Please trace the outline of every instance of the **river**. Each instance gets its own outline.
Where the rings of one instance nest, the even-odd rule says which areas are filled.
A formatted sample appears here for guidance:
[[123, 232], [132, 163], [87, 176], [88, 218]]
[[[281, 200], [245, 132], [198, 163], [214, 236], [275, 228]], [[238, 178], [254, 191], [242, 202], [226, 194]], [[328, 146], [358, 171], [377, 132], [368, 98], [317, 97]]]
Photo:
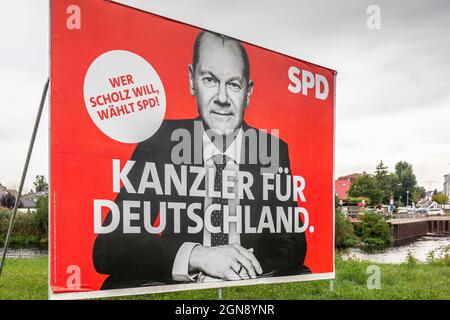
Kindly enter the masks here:
[[[6, 257], [9, 258], [20, 258], [18, 259], [25, 258], [31, 258], [46, 257], [48, 254], [48, 250], [46, 246], [30, 246], [22, 247], [10, 246], [8, 249]], [[0, 248], [0, 253], [2, 252], [2, 248]]]
[[353, 258], [360, 260], [370, 261], [376, 263], [384, 263], [399, 264], [405, 262], [409, 251], [413, 257], [421, 262], [426, 262], [430, 252], [433, 251], [435, 259], [445, 256], [445, 248], [450, 247], [450, 237], [425, 236], [417, 239], [409, 244], [395, 247], [391, 247], [383, 251], [374, 253], [367, 253], [358, 248], [352, 248], [346, 249], [341, 252], [342, 258], [346, 260]]

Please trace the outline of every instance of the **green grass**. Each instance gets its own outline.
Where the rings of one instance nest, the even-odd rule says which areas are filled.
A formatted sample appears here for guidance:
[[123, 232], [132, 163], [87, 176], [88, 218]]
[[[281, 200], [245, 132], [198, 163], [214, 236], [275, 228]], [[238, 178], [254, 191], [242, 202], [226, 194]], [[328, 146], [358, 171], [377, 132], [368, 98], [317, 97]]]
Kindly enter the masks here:
[[[401, 265], [379, 264], [381, 272], [381, 289], [368, 290], [367, 285], [368, 274], [366, 269], [372, 263], [357, 261], [343, 261], [338, 258], [336, 262], [336, 270], [335, 291], [331, 292], [329, 288], [329, 281], [318, 281], [263, 285], [228, 288], [223, 289], [223, 299], [368, 299], [450, 299], [450, 259], [437, 261], [427, 264], [406, 263]], [[47, 258], [38, 259], [8, 259], [0, 279], [0, 299], [47, 299]], [[157, 299], [217, 299], [217, 289], [212, 289], [117, 298], [113, 299], [132, 299], [139, 300], [146, 299], [150, 300]]]
[[11, 299], [17, 300], [20, 299], [30, 300], [28, 299], [47, 299], [47, 258], [40, 258], [38, 259], [7, 259], [0, 277], [0, 300]]

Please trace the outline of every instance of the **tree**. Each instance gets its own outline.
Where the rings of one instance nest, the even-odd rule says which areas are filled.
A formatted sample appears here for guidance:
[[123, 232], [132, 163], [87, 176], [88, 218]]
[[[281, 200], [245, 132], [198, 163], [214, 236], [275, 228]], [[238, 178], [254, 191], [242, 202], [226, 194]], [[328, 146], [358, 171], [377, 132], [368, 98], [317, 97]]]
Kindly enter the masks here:
[[391, 193], [389, 175], [388, 167], [384, 165], [383, 161], [381, 160], [379, 164], [376, 167], [375, 173], [374, 176], [377, 181], [379, 186], [382, 193], [381, 203], [389, 203], [390, 195]]
[[388, 167], [384, 165], [383, 161], [381, 160], [379, 164], [376, 166], [375, 177], [377, 180], [382, 181], [388, 174], [389, 173], [387, 169], [388, 169]]
[[338, 195], [336, 193], [334, 202], [335, 208], [335, 213], [339, 208], [340, 210], [340, 200]]
[[[396, 206], [403, 206], [407, 199], [409, 198], [408, 204], [417, 201], [425, 196], [425, 189], [422, 187], [418, 187], [416, 178], [414, 174], [412, 165], [407, 162], [403, 161], [398, 162], [395, 167], [395, 172], [390, 173], [387, 166], [381, 161], [376, 167], [373, 176], [368, 176], [359, 182], [354, 186], [354, 182], [349, 191], [349, 196], [354, 196], [358, 197], [362, 196], [371, 198], [371, 205], [383, 204], [389, 204], [392, 196], [394, 197]], [[376, 183], [372, 182], [373, 178]]]
[[437, 192], [437, 193], [433, 195], [432, 200], [441, 205], [446, 204], [448, 203], [449, 199], [447, 195], [441, 192]]
[[386, 178], [385, 192], [383, 200], [385, 204], [389, 204], [390, 203], [391, 195], [394, 195], [394, 197], [398, 200], [395, 196], [397, 194], [399, 193], [399, 186], [400, 184], [399, 179], [396, 173], [390, 173]]
[[399, 181], [398, 187], [394, 192], [395, 198], [399, 200], [403, 199], [404, 204], [408, 198], [412, 201], [414, 200], [412, 197], [415, 190], [417, 186], [417, 182], [416, 177], [413, 172], [413, 168], [412, 165], [404, 161], [399, 161], [395, 166], [395, 172], [398, 177]]
[[352, 183], [348, 193], [349, 197], [361, 197], [368, 198], [368, 205], [377, 205], [381, 203], [382, 197], [382, 191], [380, 187], [376, 178], [370, 175], [364, 175], [359, 177]]
[[47, 183], [45, 178], [44, 175], [36, 175], [35, 181], [33, 184], [35, 188], [36, 192], [43, 192], [48, 191], [48, 183]]
[[416, 202], [421, 199], [423, 199], [426, 195], [426, 189], [423, 187], [416, 187], [413, 194], [413, 198], [412, 198], [414, 202]]
[[[0, 199], [0, 205], [6, 208], [10, 209], [14, 208], [16, 200], [16, 197], [12, 194], [9, 192], [7, 192], [1, 196]], [[20, 203], [19, 204], [20, 206]]]
[[36, 207], [37, 207], [36, 214], [35, 213], [36, 222], [40, 238], [47, 235], [48, 227], [48, 196], [43, 196], [38, 199]]

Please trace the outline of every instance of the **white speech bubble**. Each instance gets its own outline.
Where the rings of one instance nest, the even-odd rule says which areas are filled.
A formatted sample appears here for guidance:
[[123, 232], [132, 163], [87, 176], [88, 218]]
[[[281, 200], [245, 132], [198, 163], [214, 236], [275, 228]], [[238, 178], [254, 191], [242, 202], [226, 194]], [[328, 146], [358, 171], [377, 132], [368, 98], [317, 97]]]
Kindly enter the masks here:
[[166, 99], [164, 87], [158, 74], [149, 62], [135, 53], [123, 50], [113, 50], [102, 54], [93, 61], [86, 74], [84, 84], [84, 97], [86, 108], [92, 120], [101, 131], [114, 140], [125, 143], [138, 143], [151, 137], [159, 128], [164, 118], [166, 107]]

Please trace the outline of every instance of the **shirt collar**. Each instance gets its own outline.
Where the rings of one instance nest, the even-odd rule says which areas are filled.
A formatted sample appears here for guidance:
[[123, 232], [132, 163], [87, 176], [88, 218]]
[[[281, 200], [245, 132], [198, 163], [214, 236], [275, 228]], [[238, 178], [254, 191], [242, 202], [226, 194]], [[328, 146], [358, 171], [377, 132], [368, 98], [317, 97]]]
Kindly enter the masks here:
[[240, 128], [236, 137], [224, 153], [217, 149], [213, 142], [210, 139], [206, 133], [202, 123], [202, 128], [203, 150], [203, 157], [204, 163], [213, 156], [223, 154], [234, 161], [235, 163], [240, 164], [241, 149], [242, 137], [242, 128]]

